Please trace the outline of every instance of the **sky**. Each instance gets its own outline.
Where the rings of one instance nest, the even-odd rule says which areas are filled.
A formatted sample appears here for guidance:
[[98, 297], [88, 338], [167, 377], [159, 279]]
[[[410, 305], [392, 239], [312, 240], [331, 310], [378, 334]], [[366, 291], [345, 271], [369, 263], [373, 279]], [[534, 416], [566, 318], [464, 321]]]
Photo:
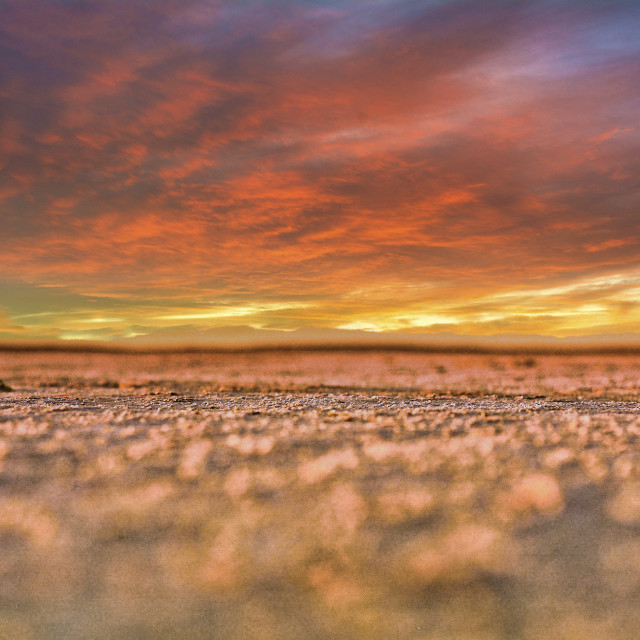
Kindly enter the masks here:
[[621, 336], [640, 341], [640, 4], [632, 0], [0, 0], [0, 341], [85, 340], [211, 343], [250, 336], [408, 335], [423, 339], [440, 335], [577, 337]]

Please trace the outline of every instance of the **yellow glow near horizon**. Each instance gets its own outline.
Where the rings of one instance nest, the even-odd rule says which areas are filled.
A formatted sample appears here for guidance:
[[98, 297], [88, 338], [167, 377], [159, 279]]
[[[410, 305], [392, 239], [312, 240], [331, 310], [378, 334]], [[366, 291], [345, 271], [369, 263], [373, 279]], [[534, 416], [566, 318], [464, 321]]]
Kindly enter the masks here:
[[[461, 3], [385, 0], [382, 12], [363, 2], [320, 3], [291, 0], [291, 12], [270, 11], [265, 2], [195, 2], [216, 5], [215, 21], [197, 19], [178, 2], [126, 2], [127, 30], [110, 29], [123, 16], [119, 2], [95, 2], [87, 12], [77, 2], [39, 1], [0, 1], [0, 29], [11, 48], [10, 99], [2, 103], [4, 128], [0, 137], [3, 176], [0, 199], [0, 341], [76, 339], [184, 341], [247, 340], [264, 330], [267, 339], [295, 340], [332, 331], [348, 340], [348, 330], [376, 333], [355, 339], [378, 340], [382, 334], [491, 336], [500, 334], [553, 336], [640, 333], [640, 243], [637, 186], [640, 107], [637, 100], [635, 28], [640, 18], [631, 3], [538, 2], [545, 11], [522, 11], [519, 2]], [[601, 46], [619, 32], [617, 47]], [[545, 45], [531, 60], [532, 42]]]
[[[351, 310], [347, 304], [335, 309], [328, 305], [302, 301], [268, 301], [252, 304], [226, 304], [208, 308], [183, 306], [163, 313], [157, 306], [132, 308], [126, 316], [110, 314], [107, 307], [89, 314], [82, 310], [22, 314], [12, 319], [10, 335], [30, 336], [49, 326], [60, 326], [57, 336], [64, 340], [104, 340], [153, 336], [154, 332], [179, 330], [183, 326], [187, 332], [215, 332], [218, 327], [242, 326], [261, 331], [279, 331], [290, 333], [309, 324], [309, 318], [324, 317], [321, 328], [396, 334], [405, 332], [412, 335], [446, 333], [484, 336], [502, 333], [538, 334], [558, 337], [609, 332], [615, 325], [628, 332], [640, 325], [640, 311], [634, 296], [640, 291], [638, 273], [632, 273], [578, 280], [557, 286], [496, 292], [490, 295], [460, 298], [439, 295], [438, 288], [430, 284], [421, 289], [425, 302], [416, 303], [417, 286], [406, 287], [407, 302], [399, 295], [389, 300], [392, 287], [383, 285], [368, 296], [363, 288], [351, 298], [359, 303]], [[598, 293], [592, 302], [588, 299], [591, 291]], [[402, 294], [401, 288], [396, 285], [395, 292]]]

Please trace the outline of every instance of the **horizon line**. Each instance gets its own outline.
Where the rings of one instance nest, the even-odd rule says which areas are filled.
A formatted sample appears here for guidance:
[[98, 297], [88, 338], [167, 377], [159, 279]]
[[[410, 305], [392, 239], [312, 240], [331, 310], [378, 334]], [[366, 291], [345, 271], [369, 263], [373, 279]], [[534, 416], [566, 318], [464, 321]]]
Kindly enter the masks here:
[[378, 343], [362, 341], [341, 342], [331, 341], [324, 343], [315, 342], [240, 344], [196, 344], [187, 342], [180, 344], [124, 344], [120, 342], [75, 341], [21, 342], [0, 340], [0, 352], [51, 352], [120, 354], [125, 355], [200, 353], [207, 354], [281, 352], [385, 352], [516, 355], [527, 354], [550, 355], [640, 355], [640, 342], [627, 342], [611, 343], [578, 341], [564, 342], [557, 338], [552, 341], [494, 343], [490, 344], [471, 341], [461, 342], [402, 342], [382, 341]]

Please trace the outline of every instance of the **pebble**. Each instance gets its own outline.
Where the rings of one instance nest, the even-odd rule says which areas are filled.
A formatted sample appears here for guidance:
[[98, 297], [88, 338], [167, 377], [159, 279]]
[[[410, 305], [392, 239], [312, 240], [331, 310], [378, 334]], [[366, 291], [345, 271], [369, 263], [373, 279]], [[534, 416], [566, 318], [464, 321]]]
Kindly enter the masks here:
[[[0, 401], [0, 543], [0, 601], [0, 635], [38, 639], [41, 629], [68, 629], [78, 637], [93, 637], [98, 618], [105, 637], [179, 638], [303, 637], [309, 628], [319, 637], [381, 640], [526, 638], [530, 640], [588, 637], [634, 640], [640, 620], [637, 604], [640, 513], [638, 368], [635, 359], [538, 357], [525, 368], [508, 356], [406, 354], [152, 355], [135, 356], [44, 354], [8, 358], [0, 353], [0, 374], [17, 391]], [[589, 394], [589, 380], [597, 381], [599, 392]]]
[[298, 476], [305, 484], [314, 484], [325, 479], [340, 469], [353, 470], [357, 468], [359, 464], [359, 458], [352, 448], [348, 448], [341, 450], [331, 452], [317, 458], [302, 463], [298, 468]]
[[476, 523], [469, 523], [460, 525], [444, 535], [428, 537], [418, 543], [411, 543], [406, 565], [409, 579], [418, 584], [468, 582], [485, 573], [501, 574], [511, 571], [516, 565], [516, 544], [498, 529]]
[[546, 515], [556, 515], [560, 513], [564, 506], [562, 491], [557, 480], [549, 474], [535, 473], [524, 476], [515, 484], [508, 496], [509, 507], [518, 512], [533, 510]]
[[201, 475], [206, 467], [207, 459], [213, 447], [213, 443], [209, 440], [199, 439], [188, 443], [181, 455], [177, 470], [178, 477], [183, 479], [190, 480], [194, 479]]

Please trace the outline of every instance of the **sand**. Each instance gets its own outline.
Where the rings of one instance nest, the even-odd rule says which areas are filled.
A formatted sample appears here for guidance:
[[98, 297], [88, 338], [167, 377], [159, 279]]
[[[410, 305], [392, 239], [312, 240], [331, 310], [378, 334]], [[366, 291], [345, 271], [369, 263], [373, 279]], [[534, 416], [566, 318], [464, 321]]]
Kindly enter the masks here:
[[637, 356], [432, 354], [381, 352], [265, 352], [230, 354], [115, 354], [0, 351], [0, 587], [0, 638], [23, 639], [333, 639], [528, 640], [635, 640], [640, 623], [640, 360]]

